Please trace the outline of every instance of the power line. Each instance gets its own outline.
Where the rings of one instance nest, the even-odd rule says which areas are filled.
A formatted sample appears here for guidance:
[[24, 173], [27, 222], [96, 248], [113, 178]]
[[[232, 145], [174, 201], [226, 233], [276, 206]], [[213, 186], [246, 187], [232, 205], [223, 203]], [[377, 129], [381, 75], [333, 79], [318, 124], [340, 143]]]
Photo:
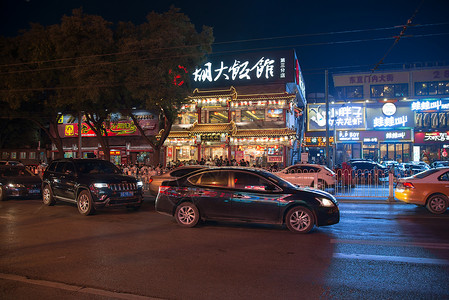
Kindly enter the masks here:
[[[140, 59], [126, 60], [107, 62], [96, 63], [80, 65], [79, 64], [75, 65], [55, 67], [42, 68], [32, 69], [13, 71], [4, 72], [0, 72], [0, 75], [19, 74], [25, 73], [45, 71], [54, 70], [58, 70], [81, 67], [102, 66], [117, 64], [122, 63], [127, 63], [140, 62], [152, 60], [158, 60], [170, 58], [177, 58], [190, 56], [191, 54], [186, 55], [173, 55], [161, 57], [157, 57]], [[211, 54], [224, 54], [242, 52], [256, 51], [289, 48], [294, 48], [310, 46], [338, 45], [341, 44], [354, 43], [376, 41], [395, 39], [398, 38], [395, 36], [388, 37], [367, 39], [349, 40], [343, 41], [325, 42], [302, 44], [293, 45], [289, 45], [253, 48], [234, 50], [214, 52]], [[412, 37], [417, 38], [434, 36], [447, 35], [449, 34], [449, 31], [444, 33], [427, 34], [417, 35], [402, 36], [402, 38], [410, 38]]]
[[407, 29], [412, 23], [412, 22], [425, 0], [422, 0], [411, 17], [407, 20], [407, 23], [403, 26], [401, 31], [399, 35], [395, 37], [395, 41], [393, 43], [384, 55], [380, 60], [374, 67], [372, 70], [373, 73], [381, 64], [382, 64], [384, 60], [389, 54], [397, 43], [398, 43], [401, 38], [405, 36], [405, 32]]
[[[403, 27], [405, 25], [397, 25], [395, 26], [378, 28], [362, 29], [349, 30], [343, 31], [327, 32], [306, 34], [290, 35], [275, 37], [271, 37], [252, 39], [238, 40], [219, 42], [212, 43], [212, 46], [216, 45], [241, 43], [283, 39], [314, 36], [330, 35], [339, 34], [358, 33], [362, 32], [375, 31], [390, 30], [395, 29], [399, 27]], [[125, 51], [113, 53], [100, 54], [57, 59], [37, 61], [17, 63], [13, 64], [8, 64], [0, 65], [0, 67], [9, 67], [33, 64], [41, 64], [53, 62], [61, 62], [78, 59], [89, 58], [103, 57], [119, 55], [123, 55], [137, 53], [154, 51], [175, 50], [185, 48], [197, 47], [204, 44], [196, 44], [194, 45], [189, 45], [159, 48], [155, 49], [145, 50]], [[421, 24], [413, 26], [415, 27], [421, 27], [438, 26], [445, 25], [449, 24], [449, 22], [443, 22], [445, 23]]]

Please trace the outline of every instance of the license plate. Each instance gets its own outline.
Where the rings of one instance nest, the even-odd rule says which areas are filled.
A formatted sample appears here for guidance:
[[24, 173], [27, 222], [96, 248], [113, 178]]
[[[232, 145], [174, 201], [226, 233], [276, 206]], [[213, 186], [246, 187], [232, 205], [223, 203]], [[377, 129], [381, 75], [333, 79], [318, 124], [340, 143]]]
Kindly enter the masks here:
[[27, 191], [29, 192], [27, 193], [34, 194], [40, 193], [40, 190], [38, 189], [32, 189]]
[[133, 192], [131, 191], [124, 191], [126, 192], [121, 192], [120, 195], [122, 197], [130, 197], [134, 196]]

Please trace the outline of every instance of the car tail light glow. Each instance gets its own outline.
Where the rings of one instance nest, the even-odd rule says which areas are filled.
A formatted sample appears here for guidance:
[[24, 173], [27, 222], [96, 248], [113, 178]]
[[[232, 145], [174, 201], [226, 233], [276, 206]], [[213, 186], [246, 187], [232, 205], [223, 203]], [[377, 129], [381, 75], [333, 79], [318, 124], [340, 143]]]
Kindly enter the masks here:
[[153, 178], [150, 178], [149, 181], [149, 183], [152, 183], [153, 182]]
[[171, 187], [167, 186], [160, 186], [159, 189], [159, 193], [163, 193]]
[[414, 188], [414, 185], [410, 182], [404, 182], [403, 185], [405, 188]]

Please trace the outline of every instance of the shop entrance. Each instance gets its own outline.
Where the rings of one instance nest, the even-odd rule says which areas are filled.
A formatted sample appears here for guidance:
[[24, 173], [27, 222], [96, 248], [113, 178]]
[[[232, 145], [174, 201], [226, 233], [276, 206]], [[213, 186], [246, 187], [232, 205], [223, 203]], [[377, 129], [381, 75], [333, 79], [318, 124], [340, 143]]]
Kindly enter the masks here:
[[378, 149], [377, 145], [368, 145], [364, 144], [363, 149], [363, 158], [375, 161], [378, 161], [379, 157], [378, 158], [379, 152], [379, 147]]
[[380, 158], [384, 161], [390, 160], [394, 160], [400, 163], [405, 162], [409, 162], [411, 157], [411, 143], [381, 143], [380, 146]]

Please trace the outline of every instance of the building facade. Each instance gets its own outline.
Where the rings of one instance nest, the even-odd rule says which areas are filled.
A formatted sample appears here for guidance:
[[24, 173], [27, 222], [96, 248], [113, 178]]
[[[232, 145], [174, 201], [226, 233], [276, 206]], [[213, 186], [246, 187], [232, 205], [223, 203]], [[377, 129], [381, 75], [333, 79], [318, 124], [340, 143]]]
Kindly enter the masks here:
[[303, 134], [304, 122], [302, 114], [306, 104], [304, 83], [295, 51], [280, 51], [278, 52], [254, 53], [236, 56], [214, 57], [193, 72], [192, 81], [196, 88], [189, 99], [189, 103], [183, 106], [165, 144], [165, 155], [167, 163], [187, 162], [216, 161], [217, 159], [243, 161], [248, 165], [265, 167], [274, 164], [282, 167], [295, 162], [300, 152], [301, 138]]
[[[449, 67], [442, 67], [368, 73], [338, 74], [333, 75], [334, 89], [333, 101], [329, 104], [329, 132], [333, 140], [331, 145], [335, 165], [351, 159], [364, 158], [379, 161], [393, 160], [404, 162], [421, 160], [429, 162], [447, 159], [449, 122]], [[305, 140], [307, 148], [320, 147], [318, 140], [322, 140], [325, 135], [326, 113], [324, 103], [308, 104], [307, 113], [307, 122], [308, 126]]]

